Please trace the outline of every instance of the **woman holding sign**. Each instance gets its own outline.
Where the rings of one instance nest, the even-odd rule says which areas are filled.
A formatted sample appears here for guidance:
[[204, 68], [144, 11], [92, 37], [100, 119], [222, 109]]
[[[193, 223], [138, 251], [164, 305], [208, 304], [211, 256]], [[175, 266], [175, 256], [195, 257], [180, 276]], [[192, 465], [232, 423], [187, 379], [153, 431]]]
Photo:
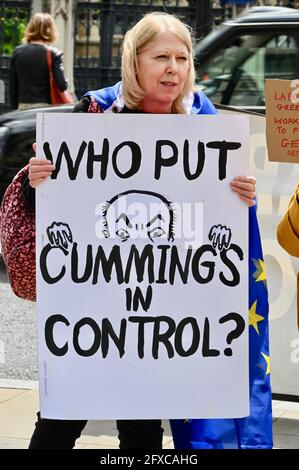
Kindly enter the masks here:
[[[123, 47], [122, 64], [122, 82], [105, 89], [87, 92], [75, 107], [73, 112], [109, 113], [206, 114], [217, 114], [214, 106], [202, 92], [197, 92], [194, 83], [195, 77], [192, 42], [189, 28], [179, 20], [171, 15], [160, 13], [150, 13], [138, 22], [125, 36]], [[39, 418], [29, 448], [73, 448], [87, 421], [48, 420]], [[160, 420], [118, 420], [117, 424], [121, 449], [161, 449], [163, 431]], [[24, 194], [28, 204], [34, 205], [34, 189], [49, 177], [55, 168], [50, 161], [36, 158], [31, 158], [29, 164], [29, 178], [24, 187]], [[255, 188], [255, 177], [239, 176], [231, 182], [231, 189], [249, 206], [254, 206]]]

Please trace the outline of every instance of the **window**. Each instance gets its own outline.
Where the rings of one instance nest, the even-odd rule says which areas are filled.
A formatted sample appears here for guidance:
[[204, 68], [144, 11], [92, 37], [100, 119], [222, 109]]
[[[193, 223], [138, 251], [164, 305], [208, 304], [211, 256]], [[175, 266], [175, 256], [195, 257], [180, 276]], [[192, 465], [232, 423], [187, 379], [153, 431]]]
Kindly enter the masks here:
[[269, 78], [291, 79], [296, 78], [296, 56], [298, 52], [295, 40], [292, 36], [284, 34], [273, 36], [262, 34], [239, 36], [225, 48], [219, 51], [199, 69], [199, 83], [208, 96], [212, 98], [214, 102], [235, 106], [264, 106], [264, 80]]

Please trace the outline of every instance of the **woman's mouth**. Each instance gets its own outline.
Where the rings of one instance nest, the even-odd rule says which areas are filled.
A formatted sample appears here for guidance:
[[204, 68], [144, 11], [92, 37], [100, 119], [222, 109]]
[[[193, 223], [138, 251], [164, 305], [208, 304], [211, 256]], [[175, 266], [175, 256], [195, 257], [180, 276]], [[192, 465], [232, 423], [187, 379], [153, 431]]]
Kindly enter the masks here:
[[162, 83], [162, 85], [170, 87], [176, 87], [177, 85], [176, 83], [168, 81], [164, 81], [160, 83]]

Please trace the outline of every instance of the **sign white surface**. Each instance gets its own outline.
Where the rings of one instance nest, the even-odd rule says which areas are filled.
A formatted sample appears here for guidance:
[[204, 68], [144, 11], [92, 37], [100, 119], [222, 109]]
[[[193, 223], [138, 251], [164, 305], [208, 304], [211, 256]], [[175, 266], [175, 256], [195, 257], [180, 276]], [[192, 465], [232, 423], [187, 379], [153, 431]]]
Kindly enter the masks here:
[[211, 418], [240, 417], [248, 415], [248, 352], [247, 348], [248, 282], [248, 209], [230, 189], [229, 182], [234, 176], [248, 174], [248, 117], [215, 116], [101, 115], [41, 113], [37, 117], [37, 154], [41, 157], [52, 157], [56, 168], [51, 179], [37, 189], [37, 271], [41, 412], [43, 417], [66, 419]]

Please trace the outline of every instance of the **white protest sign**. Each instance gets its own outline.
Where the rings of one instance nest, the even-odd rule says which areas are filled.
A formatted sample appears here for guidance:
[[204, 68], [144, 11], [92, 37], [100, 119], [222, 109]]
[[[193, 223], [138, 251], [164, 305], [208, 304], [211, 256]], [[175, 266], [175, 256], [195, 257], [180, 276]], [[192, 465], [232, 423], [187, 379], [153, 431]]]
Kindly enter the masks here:
[[37, 132], [37, 156], [53, 159], [56, 169], [51, 178], [37, 189], [37, 276], [41, 414], [47, 418], [74, 419], [235, 418], [249, 415], [248, 352], [247, 318], [248, 310], [248, 207], [231, 191], [229, 183], [234, 176], [248, 174], [248, 146], [249, 130], [247, 117], [218, 116], [62, 114], [44, 113], [38, 115]]

